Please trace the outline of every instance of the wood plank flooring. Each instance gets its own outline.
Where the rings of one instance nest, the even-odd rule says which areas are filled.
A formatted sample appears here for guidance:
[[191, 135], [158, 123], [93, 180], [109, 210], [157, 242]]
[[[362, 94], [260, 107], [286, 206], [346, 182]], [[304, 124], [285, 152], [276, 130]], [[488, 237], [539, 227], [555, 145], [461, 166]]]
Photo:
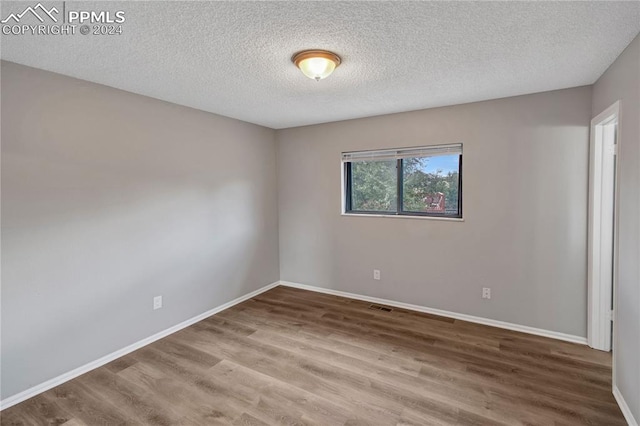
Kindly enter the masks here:
[[119, 425], [123, 424], [198, 425], [230, 424], [239, 425], [397, 425], [626, 425], [611, 392], [611, 356], [584, 346], [395, 308], [390, 312], [370, 308], [370, 303], [284, 287], [278, 287], [0, 413], [2, 425]]

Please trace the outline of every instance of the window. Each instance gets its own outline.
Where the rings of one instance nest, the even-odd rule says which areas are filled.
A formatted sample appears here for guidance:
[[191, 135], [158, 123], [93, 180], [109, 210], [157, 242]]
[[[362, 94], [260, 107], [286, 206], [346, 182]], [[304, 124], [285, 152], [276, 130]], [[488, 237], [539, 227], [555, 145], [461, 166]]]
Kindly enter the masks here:
[[345, 187], [344, 213], [422, 216], [458, 218], [462, 218], [462, 144], [414, 148], [374, 151], [349, 152], [341, 154], [344, 167]]

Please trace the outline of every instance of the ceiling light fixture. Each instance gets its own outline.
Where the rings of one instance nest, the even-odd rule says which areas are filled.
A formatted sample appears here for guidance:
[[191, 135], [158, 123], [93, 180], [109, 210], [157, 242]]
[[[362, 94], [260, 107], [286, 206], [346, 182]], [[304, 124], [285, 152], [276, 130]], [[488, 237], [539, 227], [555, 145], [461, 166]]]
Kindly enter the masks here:
[[292, 58], [292, 62], [308, 77], [317, 81], [318, 81], [327, 77], [341, 64], [341, 58], [334, 53], [323, 50], [306, 50], [296, 53]]

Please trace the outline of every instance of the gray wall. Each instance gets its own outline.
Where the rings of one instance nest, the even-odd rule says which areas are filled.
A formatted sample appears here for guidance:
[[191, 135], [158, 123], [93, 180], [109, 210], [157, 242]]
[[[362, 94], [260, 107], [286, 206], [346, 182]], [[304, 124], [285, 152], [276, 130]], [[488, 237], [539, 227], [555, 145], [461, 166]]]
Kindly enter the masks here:
[[636, 420], [640, 422], [640, 177], [640, 34], [626, 49], [596, 83], [593, 88], [593, 116], [597, 115], [616, 101], [620, 99], [620, 141], [618, 161], [619, 172], [618, 275], [616, 314], [616, 332], [614, 352], [616, 366], [615, 371], [617, 385], [630, 408]]
[[[588, 166], [588, 137], [591, 114], [591, 87], [582, 87], [538, 94], [463, 105], [311, 126], [278, 131], [278, 158], [281, 279], [484, 317], [586, 337], [586, 269]], [[394, 218], [341, 216], [341, 182], [340, 155], [343, 151], [453, 143], [464, 143], [463, 190], [464, 222]], [[483, 286], [492, 287], [492, 300], [481, 299]], [[374, 281], [371, 274], [374, 268], [381, 270], [382, 281]]]
[[[2, 399], [15, 394], [279, 279], [275, 131], [265, 128], [15, 64], [2, 62], [2, 164]], [[152, 311], [152, 296], [164, 295], [164, 308]]]

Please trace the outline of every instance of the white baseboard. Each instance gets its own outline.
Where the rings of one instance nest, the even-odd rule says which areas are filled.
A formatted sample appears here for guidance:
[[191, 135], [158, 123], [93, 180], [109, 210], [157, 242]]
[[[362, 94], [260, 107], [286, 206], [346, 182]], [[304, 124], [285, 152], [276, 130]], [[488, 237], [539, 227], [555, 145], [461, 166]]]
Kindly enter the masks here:
[[[279, 281], [263, 287], [194, 317], [153, 335], [54, 378], [0, 401], [0, 410], [8, 408], [99, 367], [191, 325], [224, 310], [280, 285], [344, 297], [442, 316], [527, 333], [586, 345], [586, 338], [557, 332], [458, 313], [395, 301], [307, 285], [284, 281]], [[618, 390], [614, 387], [614, 395], [630, 425], [637, 426], [629, 409]]]
[[279, 282], [275, 282], [203, 313], [141, 340], [130, 345], [70, 371], [0, 401], [0, 411], [17, 404], [90, 371], [102, 366], [116, 359], [187, 327], [202, 320], [271, 289], [279, 285]]
[[284, 281], [280, 281], [280, 285], [333, 295], [396, 307], [456, 319], [520, 332], [586, 345], [587, 341], [586, 337], [577, 336], [558, 332], [511, 323], [480, 317], [437, 309], [379, 298], [350, 293], [337, 290]]
[[618, 388], [615, 384], [613, 387], [613, 393], [614, 397], [620, 408], [629, 426], [639, 426], [624, 398]]

